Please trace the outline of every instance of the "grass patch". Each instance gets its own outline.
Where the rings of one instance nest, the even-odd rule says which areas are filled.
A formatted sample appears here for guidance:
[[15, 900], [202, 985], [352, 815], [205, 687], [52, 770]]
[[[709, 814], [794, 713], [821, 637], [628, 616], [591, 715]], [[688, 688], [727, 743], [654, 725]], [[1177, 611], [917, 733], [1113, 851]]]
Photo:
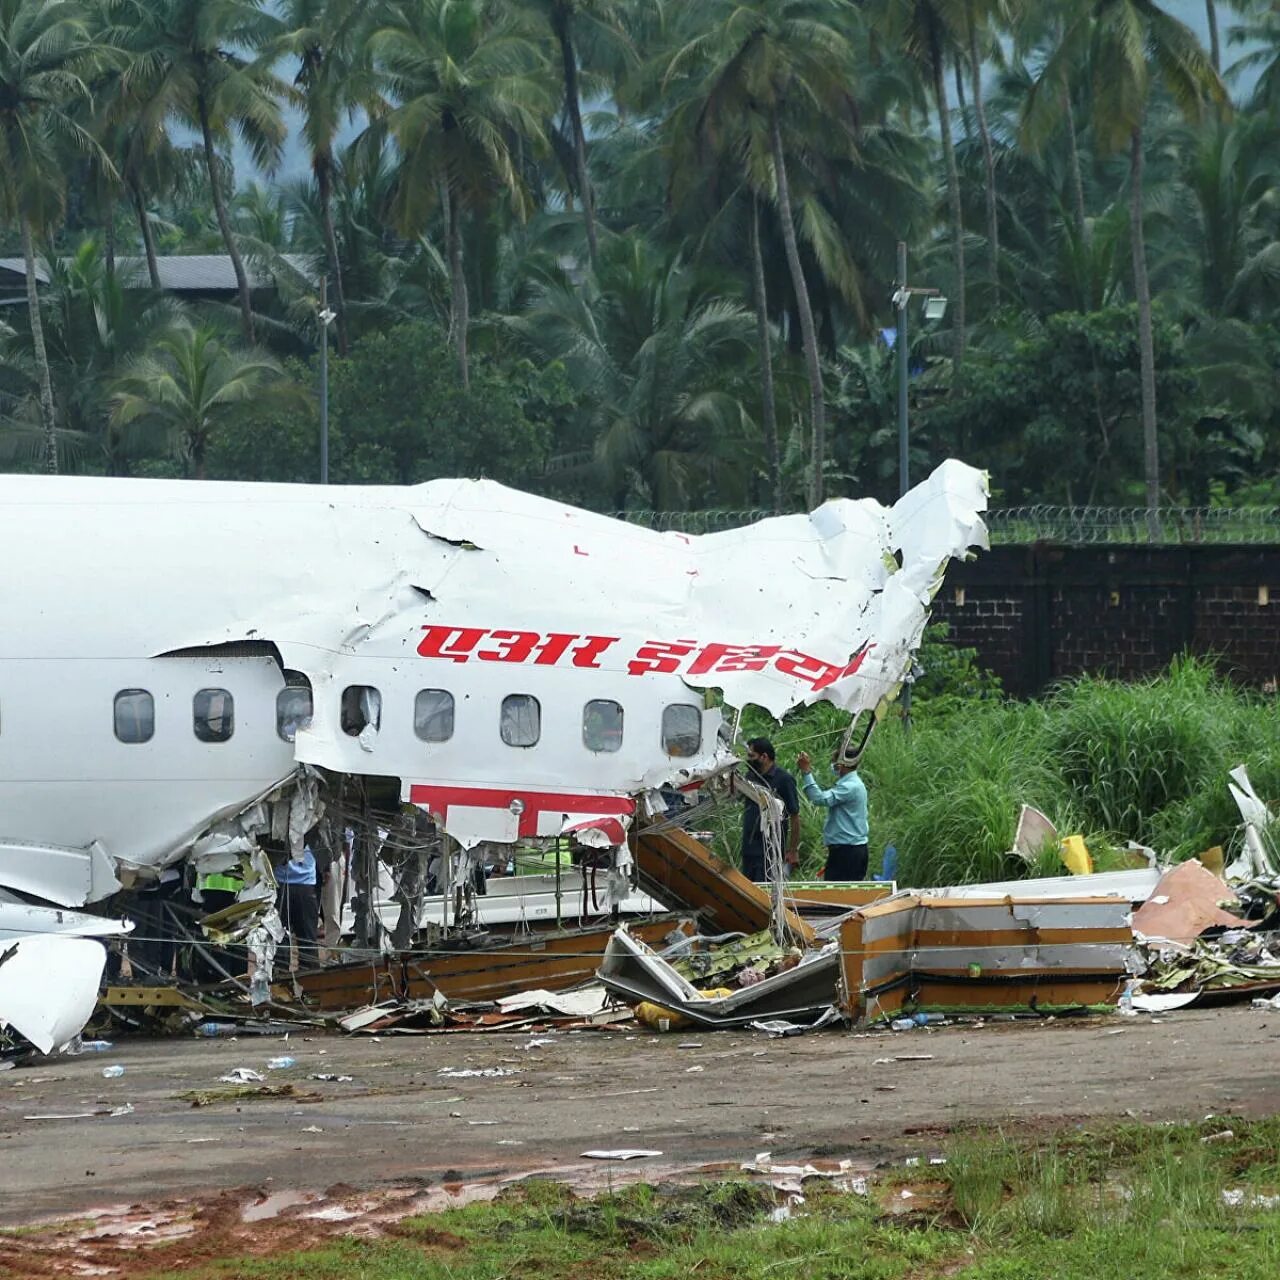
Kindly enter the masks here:
[[[873, 869], [888, 843], [898, 847], [898, 881], [923, 886], [1061, 873], [1055, 850], [1033, 865], [1007, 856], [1023, 802], [1044, 810], [1062, 834], [1083, 834], [1099, 871], [1116, 868], [1129, 839], [1151, 846], [1178, 861], [1220, 844], [1231, 854], [1240, 844], [1238, 813], [1227, 789], [1227, 771], [1244, 762], [1260, 795], [1280, 803], [1280, 719], [1274, 698], [1241, 690], [1220, 679], [1207, 661], [1184, 658], [1159, 677], [1129, 684], [1091, 677], [1063, 685], [1042, 701], [1027, 703], [1005, 701], [963, 655], [959, 661], [932, 629], [923, 659], [943, 674], [917, 687], [909, 735], [895, 712], [876, 730], [859, 771], [868, 786]], [[843, 733], [848, 718], [825, 704], [792, 713], [779, 727], [751, 708], [742, 717], [743, 736], [771, 736], [784, 766], [791, 768], [800, 749], [824, 763]], [[814, 875], [823, 864], [822, 825], [825, 813], [802, 801], [802, 875]], [[732, 862], [738, 857], [739, 806], [726, 806], [716, 822], [716, 852]]]
[[[583, 1280], [588, 1277], [651, 1280], [693, 1276], [725, 1280], [768, 1280], [799, 1275], [808, 1280], [936, 1280], [957, 1274], [976, 1280], [1123, 1280], [1156, 1275], [1163, 1280], [1272, 1280], [1280, 1271], [1280, 1213], [1250, 1204], [1229, 1208], [1222, 1196], [1227, 1189], [1274, 1190], [1280, 1121], [1230, 1118], [1202, 1125], [1155, 1126], [1125, 1125], [1039, 1136], [970, 1131], [950, 1143], [946, 1165], [888, 1169], [866, 1198], [811, 1185], [799, 1217], [771, 1223], [775, 1194], [741, 1180], [698, 1186], [635, 1186], [585, 1201], [555, 1183], [530, 1183], [486, 1203], [402, 1223], [392, 1241], [339, 1240], [313, 1250], [259, 1260], [229, 1259], [186, 1277], [304, 1280]], [[1205, 1143], [1203, 1138], [1230, 1126], [1232, 1141]]]

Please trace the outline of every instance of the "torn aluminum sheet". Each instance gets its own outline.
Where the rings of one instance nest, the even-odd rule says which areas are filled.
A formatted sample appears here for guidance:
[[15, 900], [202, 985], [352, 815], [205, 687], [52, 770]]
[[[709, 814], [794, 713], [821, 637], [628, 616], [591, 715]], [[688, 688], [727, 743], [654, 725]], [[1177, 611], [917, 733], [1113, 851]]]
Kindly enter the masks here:
[[780, 1019], [751, 1022], [748, 1027], [765, 1033], [772, 1038], [785, 1038], [800, 1035], [829, 1026], [839, 1020], [841, 1016], [838, 1009], [833, 1005], [820, 1015], [815, 1022], [804, 1024], [799, 1024]]
[[134, 928], [134, 923], [128, 920], [110, 919], [61, 908], [31, 904], [0, 888], [0, 943], [26, 936], [42, 934], [83, 937], [104, 937], [128, 935]]
[[1109, 872], [963, 885], [918, 891], [921, 897], [994, 899], [1007, 897], [1022, 900], [1039, 898], [1082, 897], [1117, 898], [1135, 904], [1145, 902], [1155, 890], [1163, 871], [1157, 866]]
[[1056, 828], [1050, 819], [1034, 806], [1022, 804], [1010, 856], [1019, 858], [1029, 863], [1034, 861], [1046, 846], [1057, 848], [1059, 841], [1059, 836]]
[[622, 927], [610, 938], [597, 978], [611, 994], [633, 1005], [645, 1002], [673, 1011], [698, 1024], [710, 1027], [744, 1026], [752, 1022], [777, 1018], [793, 1021], [812, 1020], [822, 1015], [834, 1002], [839, 968], [839, 949], [834, 942], [802, 956], [797, 966], [725, 995], [705, 996], [671, 965]]
[[1134, 913], [1131, 924], [1135, 934], [1145, 939], [1160, 939], [1174, 942], [1189, 943], [1211, 927], [1248, 928], [1254, 923], [1240, 918], [1223, 907], [1239, 905], [1239, 899], [1225, 882], [1192, 858], [1163, 874], [1151, 897]]
[[1276, 866], [1273, 825], [1275, 820], [1266, 805], [1257, 795], [1248, 777], [1245, 767], [1241, 765], [1231, 771], [1229, 789], [1240, 812], [1244, 828], [1244, 843], [1240, 854], [1226, 870], [1225, 877], [1228, 882], [1236, 886], [1256, 884], [1275, 889], [1280, 883], [1280, 871]]
[[106, 959], [105, 947], [94, 939], [43, 934], [0, 942], [0, 1030], [10, 1026], [44, 1054], [63, 1049], [79, 1034], [94, 1009]]
[[[67, 907], [97, 901], [115, 889], [119, 867], [153, 870], [180, 858], [202, 835], [293, 776], [298, 765], [400, 781], [401, 797], [431, 811], [462, 845], [575, 832], [619, 846], [641, 791], [703, 776], [727, 762], [716, 710], [704, 710], [701, 691], [718, 688], [732, 705], [759, 704], [774, 714], [821, 699], [853, 712], [872, 709], [899, 686], [948, 559], [985, 544], [983, 474], [952, 460], [888, 510], [873, 501], [833, 500], [816, 511], [701, 537], [652, 531], [480, 481], [444, 480], [409, 488], [302, 486], [38, 476], [0, 476], [0, 545], [23, 552], [0, 557], [0, 595], [23, 624], [0, 635], [5, 721], [50, 724], [50, 732], [0, 736], [0, 884]], [[193, 730], [193, 696], [204, 690], [236, 713]], [[773, 566], [768, 610], [760, 609], [759, 563]], [[310, 712], [288, 709], [287, 688], [310, 700]], [[76, 717], [50, 718], [49, 707], [77, 708]]]
[[528, 991], [501, 998], [496, 1002], [502, 1013], [517, 1013], [527, 1011], [543, 1012], [568, 1018], [586, 1018], [601, 1011], [607, 997], [605, 990], [597, 983], [580, 990], [560, 992], [551, 992], [543, 989]]

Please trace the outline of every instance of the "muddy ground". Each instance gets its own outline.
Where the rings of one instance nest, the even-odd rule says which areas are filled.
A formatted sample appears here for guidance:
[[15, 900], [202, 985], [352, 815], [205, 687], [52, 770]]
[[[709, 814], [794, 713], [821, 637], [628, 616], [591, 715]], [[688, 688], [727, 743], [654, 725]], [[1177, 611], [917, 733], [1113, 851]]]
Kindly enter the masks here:
[[[1026, 1022], [861, 1035], [835, 1030], [782, 1041], [752, 1032], [651, 1034], [625, 1031], [360, 1037], [294, 1033], [287, 1038], [124, 1040], [108, 1054], [49, 1060], [0, 1073], [0, 1225], [11, 1227], [125, 1201], [138, 1204], [240, 1188], [310, 1192], [330, 1188], [427, 1187], [544, 1172], [579, 1180], [595, 1167], [580, 1154], [591, 1148], [638, 1147], [663, 1152], [646, 1165], [656, 1171], [751, 1158], [753, 1154], [847, 1156], [866, 1168], [889, 1156], [921, 1152], [957, 1123], [1009, 1121], [1050, 1125], [1093, 1117], [1198, 1120], [1210, 1113], [1264, 1114], [1280, 1110], [1280, 1014], [1236, 1006], [1167, 1016]], [[291, 1095], [193, 1103], [184, 1092], [227, 1089], [218, 1078], [236, 1067], [252, 1067]], [[441, 1071], [493, 1067], [510, 1073], [494, 1078], [454, 1078]], [[298, 1059], [291, 1069], [267, 1071], [266, 1061], [282, 1053]], [[124, 1065], [121, 1078], [103, 1079], [105, 1065]], [[354, 1077], [347, 1083], [310, 1079], [321, 1073]]]

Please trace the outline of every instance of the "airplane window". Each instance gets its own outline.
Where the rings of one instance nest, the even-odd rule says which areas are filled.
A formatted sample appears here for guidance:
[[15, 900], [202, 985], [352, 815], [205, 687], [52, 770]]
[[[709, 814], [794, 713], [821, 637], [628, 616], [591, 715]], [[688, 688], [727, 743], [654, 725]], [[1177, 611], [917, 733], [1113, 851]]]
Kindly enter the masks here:
[[583, 741], [588, 750], [595, 752], [615, 752], [621, 749], [623, 738], [623, 722], [624, 714], [622, 706], [615, 701], [596, 699], [585, 703], [583, 715]]
[[155, 724], [154, 699], [148, 691], [141, 689], [125, 689], [117, 693], [114, 700], [114, 732], [119, 742], [131, 744], [145, 743], [153, 737]]
[[277, 734], [283, 741], [294, 743], [298, 731], [311, 727], [313, 712], [313, 695], [309, 680], [303, 673], [285, 670], [286, 686], [277, 696], [276, 705]]
[[701, 744], [702, 716], [699, 708], [688, 704], [672, 704], [664, 708], [662, 720], [662, 740], [664, 752], [673, 757], [690, 757], [697, 754]]
[[195, 735], [201, 742], [216, 743], [228, 741], [232, 736], [234, 729], [234, 701], [230, 691], [218, 688], [208, 688], [197, 691], [193, 699], [193, 726]]
[[375, 731], [380, 730], [381, 706], [381, 695], [378, 689], [368, 686], [349, 686], [343, 691], [340, 712], [341, 729], [350, 737], [358, 737], [367, 727], [372, 726]]
[[534, 696], [523, 694], [512, 694], [503, 699], [501, 710], [500, 730], [502, 741], [509, 746], [520, 747], [533, 747], [540, 739], [540, 704]]
[[437, 689], [425, 689], [418, 692], [415, 699], [414, 716], [414, 729], [417, 737], [426, 742], [446, 742], [453, 736], [455, 707], [454, 698], [449, 692]]

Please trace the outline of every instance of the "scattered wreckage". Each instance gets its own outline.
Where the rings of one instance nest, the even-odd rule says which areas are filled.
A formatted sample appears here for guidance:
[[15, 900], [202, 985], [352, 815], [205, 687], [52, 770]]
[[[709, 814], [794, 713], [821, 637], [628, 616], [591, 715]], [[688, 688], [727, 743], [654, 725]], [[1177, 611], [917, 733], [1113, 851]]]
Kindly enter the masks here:
[[[347, 488], [22, 476], [0, 477], [0, 536], [10, 548], [0, 579], [14, 625], [0, 639], [0, 1028], [50, 1050], [75, 1038], [104, 972], [104, 941], [126, 936], [133, 983], [109, 976], [107, 1005], [127, 1021], [158, 1009], [180, 1019], [251, 1005], [274, 1014], [374, 1002], [570, 986], [595, 969], [624, 911], [644, 912], [635, 934], [659, 942], [682, 928], [808, 930], [773, 897], [731, 892], [699, 862], [696, 885], [677, 829], [734, 769], [731, 735], [709, 693], [731, 706], [759, 705], [774, 715], [821, 699], [850, 713], [848, 747], [856, 752], [902, 683], [949, 559], [985, 545], [986, 477], [951, 460], [888, 509], [873, 501], [832, 500], [814, 512], [700, 537], [651, 531], [482, 481], [438, 481], [410, 488]], [[312, 841], [328, 848], [348, 885], [324, 943], [337, 965], [289, 974], [275, 868]], [[485, 868], [504, 871], [517, 845], [545, 852], [566, 840], [573, 853], [542, 872], [537, 909], [487, 902]], [[783, 868], [769, 795], [759, 797], [776, 878]], [[184, 984], [173, 986], [175, 937]]]
[[[773, 713], [823, 699], [851, 713], [843, 749], [856, 756], [903, 680], [948, 559], [984, 544], [985, 481], [977, 471], [949, 462], [891, 508], [851, 501], [705, 538], [655, 533], [481, 482], [447, 481], [401, 490], [4, 478], [0, 520], [58, 569], [42, 576], [9, 567], [8, 597], [33, 626], [0, 642], [0, 673], [23, 671], [0, 692], [0, 1025], [45, 1053], [72, 1042], [96, 1005], [109, 942], [127, 944], [133, 981], [109, 977], [103, 1004], [123, 1025], [242, 1027], [246, 1018], [334, 1021], [352, 1031], [413, 1033], [614, 1026], [633, 1014], [656, 1028], [755, 1026], [783, 1035], [842, 1019], [859, 1025], [1015, 1010], [1170, 1008], [1196, 1000], [1280, 990], [1280, 952], [1268, 931], [1279, 885], [1271, 816], [1238, 769], [1231, 786], [1244, 818], [1243, 851], [1220, 878], [1194, 862], [1169, 870], [1138, 848], [1132, 869], [1095, 874], [1079, 836], [1060, 841], [1045, 816], [1024, 808], [1013, 853], [1030, 859], [1046, 842], [1059, 844], [1068, 876], [916, 891], [889, 884], [793, 886], [784, 881], [779, 814], [770, 794], [735, 776], [732, 735], [706, 693]], [[341, 886], [324, 966], [293, 968], [277, 905], [276, 866], [311, 841], [330, 846]], [[712, 855], [692, 832], [730, 789], [760, 804], [771, 883], [758, 886]], [[160, 889], [227, 876], [239, 887], [217, 911]], [[89, 633], [77, 626], [86, 600], [142, 600], [130, 610], [105, 608]], [[127, 907], [131, 920], [79, 911], [93, 904]], [[759, 577], [763, 556], [791, 572]]]

